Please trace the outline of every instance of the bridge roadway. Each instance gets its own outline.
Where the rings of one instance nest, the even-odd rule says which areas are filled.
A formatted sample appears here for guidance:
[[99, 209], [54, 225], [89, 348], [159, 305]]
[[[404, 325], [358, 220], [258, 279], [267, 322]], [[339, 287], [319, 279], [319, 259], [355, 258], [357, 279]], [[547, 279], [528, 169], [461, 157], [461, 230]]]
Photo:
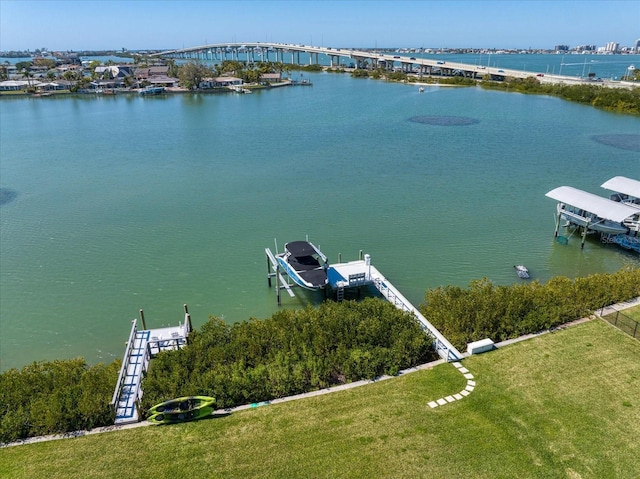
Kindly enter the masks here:
[[[269, 54], [275, 55], [275, 61], [285, 62], [285, 54], [291, 55], [291, 63], [300, 64], [300, 53], [309, 54], [309, 64], [318, 64], [319, 55], [329, 56], [331, 67], [339, 67], [341, 58], [350, 59], [356, 68], [363, 68], [374, 65], [390, 70], [398, 64], [402, 71], [428, 75], [437, 74], [448, 76], [459, 74], [470, 77], [479, 78], [488, 75], [495, 77], [503, 77], [524, 78], [536, 76], [536, 73], [526, 71], [438, 60], [434, 59], [410, 57], [398, 55], [345, 48], [337, 48], [278, 43], [257, 42], [253, 43], [232, 43], [212, 44], [160, 52], [151, 54], [152, 57], [193, 58], [210, 61], [231, 59], [238, 60], [241, 54], [246, 56], [247, 61], [252, 62], [258, 57], [258, 61], [270, 61]], [[543, 81], [560, 81], [573, 82], [580, 79], [575, 77], [554, 75], [539, 75], [538, 80]]]

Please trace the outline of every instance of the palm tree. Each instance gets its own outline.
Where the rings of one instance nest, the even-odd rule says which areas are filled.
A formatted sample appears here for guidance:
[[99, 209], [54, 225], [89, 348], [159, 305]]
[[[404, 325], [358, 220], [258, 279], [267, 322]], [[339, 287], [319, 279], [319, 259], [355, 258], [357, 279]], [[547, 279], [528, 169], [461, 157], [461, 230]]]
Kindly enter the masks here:
[[30, 80], [33, 76], [33, 74], [26, 68], [24, 68], [21, 73], [22, 73], [23, 77], [27, 80], [28, 85], [28, 89], [31, 89], [31, 80]]

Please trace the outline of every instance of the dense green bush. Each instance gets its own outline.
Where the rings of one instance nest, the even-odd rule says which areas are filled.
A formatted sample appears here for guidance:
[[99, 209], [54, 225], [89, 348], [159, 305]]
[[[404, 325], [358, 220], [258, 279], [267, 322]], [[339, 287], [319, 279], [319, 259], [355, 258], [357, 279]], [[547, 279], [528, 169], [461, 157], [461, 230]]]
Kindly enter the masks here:
[[640, 115], [640, 87], [630, 89], [605, 87], [598, 84], [567, 85], [563, 84], [542, 84], [534, 77], [524, 79], [506, 78], [505, 81], [484, 81], [480, 83], [483, 88], [558, 96], [566, 100], [585, 104], [611, 111], [628, 114]]
[[367, 78], [370, 76], [368, 70], [362, 68], [358, 68], [353, 70], [350, 75], [354, 78]]
[[[430, 341], [412, 316], [379, 299], [367, 299], [360, 302], [324, 303], [318, 308], [309, 307], [298, 311], [283, 310], [264, 321], [254, 319], [230, 325], [214, 317], [190, 337], [190, 346], [181, 350], [164, 352], [151, 362], [151, 368], [143, 383], [143, 409], [164, 400], [185, 395], [210, 395], [216, 398], [218, 408], [276, 398], [384, 374], [396, 374], [399, 370], [437, 358]], [[572, 280], [564, 277], [553, 278], [544, 285], [536, 281], [508, 286], [496, 286], [486, 279], [473, 281], [468, 288], [448, 286], [428, 291], [421, 311], [453, 344], [462, 349], [468, 342], [488, 337], [498, 341], [550, 328], [588, 315], [600, 307], [640, 296], [640, 269], [628, 268], [613, 274], [597, 274]], [[109, 405], [120, 368], [119, 359], [108, 365], [88, 366], [83, 359], [34, 363], [20, 370], [12, 369], [0, 374], [0, 443], [38, 435], [68, 432], [113, 424], [114, 414]]]
[[143, 407], [147, 408], [158, 402], [179, 396], [202, 394], [216, 397], [217, 407], [228, 407], [286, 396], [362, 379], [372, 379], [383, 374], [396, 374], [399, 370], [437, 358], [431, 347], [431, 339], [424, 334], [415, 319], [383, 300], [370, 298], [360, 302], [324, 303], [318, 308], [309, 307], [300, 311], [281, 310], [266, 320], [251, 320], [230, 325], [219, 319], [213, 318], [190, 337], [190, 347], [160, 354], [151, 364], [151, 368], [143, 384]]
[[112, 425], [114, 418], [112, 410], [109, 405], [112, 396], [119, 371], [120, 361], [107, 365], [88, 366], [83, 359], [36, 362], [19, 370], [15, 369], [8, 370], [0, 375], [0, 442], [8, 442], [27, 437], [89, 429], [100, 426]]
[[555, 277], [543, 285], [538, 282], [522, 283], [509, 286], [496, 286], [486, 279], [471, 282], [467, 289], [451, 286], [437, 288], [426, 293], [426, 304], [421, 307], [421, 313], [458, 348], [463, 348], [471, 341], [487, 338], [499, 341], [550, 328], [591, 314], [600, 307], [640, 296], [640, 269], [628, 268], [613, 274], [596, 274], [571, 280], [565, 277]]

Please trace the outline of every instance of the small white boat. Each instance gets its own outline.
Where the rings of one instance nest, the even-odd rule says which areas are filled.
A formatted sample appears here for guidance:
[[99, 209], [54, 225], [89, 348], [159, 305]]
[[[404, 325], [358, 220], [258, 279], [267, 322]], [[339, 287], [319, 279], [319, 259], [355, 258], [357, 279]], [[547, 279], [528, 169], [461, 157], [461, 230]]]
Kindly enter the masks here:
[[425, 91], [424, 87], [419, 87], [419, 93], [423, 93]]
[[319, 290], [324, 288], [327, 284], [327, 271], [328, 265], [326, 256], [314, 245], [307, 241], [296, 241], [285, 244], [284, 252], [276, 255], [277, 262], [285, 271], [288, 276], [298, 285], [309, 290]]
[[516, 269], [516, 274], [522, 279], [526, 279], [530, 278], [529, 272], [525, 265], [514, 265], [515, 271]]

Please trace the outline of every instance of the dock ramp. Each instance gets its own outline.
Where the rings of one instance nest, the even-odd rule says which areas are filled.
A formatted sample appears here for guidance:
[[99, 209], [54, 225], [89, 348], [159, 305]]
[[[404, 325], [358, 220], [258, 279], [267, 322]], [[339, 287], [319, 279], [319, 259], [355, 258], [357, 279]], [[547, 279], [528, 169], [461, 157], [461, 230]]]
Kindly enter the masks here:
[[[148, 329], [138, 330], [137, 325], [137, 319], [133, 319], [131, 331], [124, 354], [121, 368], [112, 399], [110, 403], [115, 412], [115, 424], [119, 425], [137, 422], [142, 419], [139, 416], [139, 401], [142, 397], [143, 392], [141, 386], [143, 375], [147, 372], [150, 360], [161, 351], [180, 349], [186, 345], [188, 336], [192, 329], [190, 316], [185, 305], [185, 319], [184, 324], [180, 323], [178, 327], [168, 327], [157, 329]], [[144, 323], [144, 318], [141, 310], [141, 315]]]
[[125, 352], [117, 384], [111, 403], [115, 410], [116, 415], [115, 424], [124, 424], [138, 422], [139, 418], [138, 413], [138, 402], [142, 395], [140, 385], [143, 374], [147, 370], [150, 357], [147, 346], [150, 336], [150, 330], [137, 330], [137, 321], [135, 318], [132, 323], [132, 327], [131, 331]]

